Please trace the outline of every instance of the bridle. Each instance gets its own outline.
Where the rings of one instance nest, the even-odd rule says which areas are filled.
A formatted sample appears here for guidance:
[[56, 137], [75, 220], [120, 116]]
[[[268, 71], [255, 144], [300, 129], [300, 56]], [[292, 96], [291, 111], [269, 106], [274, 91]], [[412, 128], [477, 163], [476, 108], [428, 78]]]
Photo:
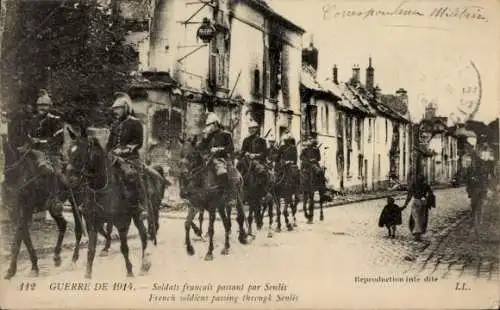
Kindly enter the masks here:
[[[83, 185], [85, 190], [91, 193], [93, 198], [93, 203], [99, 207], [100, 209], [104, 210], [103, 206], [97, 202], [97, 195], [108, 191], [109, 183], [110, 179], [109, 172], [109, 166], [104, 158], [104, 168], [105, 172], [104, 174], [105, 180], [104, 185], [100, 188], [96, 189], [91, 187], [88, 180], [97, 177], [97, 173], [92, 173], [88, 171], [89, 163], [93, 163], [93, 157], [92, 153], [94, 146], [94, 141], [89, 138], [86, 153], [90, 155], [89, 160], [85, 160], [78, 173], [80, 176], [78, 184]], [[81, 203], [78, 207], [79, 208], [90, 202], [89, 200]], [[69, 188], [74, 200], [73, 191], [73, 187]]]

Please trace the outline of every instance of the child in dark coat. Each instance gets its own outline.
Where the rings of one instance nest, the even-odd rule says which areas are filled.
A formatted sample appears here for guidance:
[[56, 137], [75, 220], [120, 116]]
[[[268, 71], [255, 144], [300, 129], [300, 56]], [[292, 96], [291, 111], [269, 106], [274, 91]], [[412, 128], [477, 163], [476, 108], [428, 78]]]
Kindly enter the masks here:
[[378, 225], [381, 227], [387, 227], [388, 231], [388, 236], [394, 238], [396, 233], [396, 226], [402, 224], [402, 218], [401, 213], [402, 209], [394, 203], [395, 201], [393, 197], [387, 197], [387, 205], [383, 209], [380, 216]]

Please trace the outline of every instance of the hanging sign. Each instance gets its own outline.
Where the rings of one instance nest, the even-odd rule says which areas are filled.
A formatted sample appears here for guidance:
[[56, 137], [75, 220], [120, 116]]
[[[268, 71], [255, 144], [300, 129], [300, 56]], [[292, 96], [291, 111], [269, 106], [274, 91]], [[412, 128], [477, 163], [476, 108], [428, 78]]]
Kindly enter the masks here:
[[206, 18], [204, 18], [200, 27], [198, 28], [197, 33], [197, 37], [203, 41], [205, 43], [209, 43], [214, 37], [216, 33], [216, 29], [215, 28], [211, 23], [210, 19]]

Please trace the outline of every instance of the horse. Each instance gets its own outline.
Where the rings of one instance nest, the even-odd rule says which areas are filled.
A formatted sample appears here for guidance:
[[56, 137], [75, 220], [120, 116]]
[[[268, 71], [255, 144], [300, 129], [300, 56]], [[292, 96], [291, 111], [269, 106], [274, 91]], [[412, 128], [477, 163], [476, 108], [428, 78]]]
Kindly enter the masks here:
[[[277, 230], [281, 232], [281, 199], [283, 199], [284, 203], [283, 215], [285, 220], [286, 226], [289, 231], [293, 230], [293, 227], [297, 227], [296, 216], [298, 201], [298, 194], [300, 191], [300, 172], [296, 164], [291, 162], [284, 162], [281, 167], [277, 170], [277, 179], [275, 187], [275, 191], [277, 199]], [[290, 222], [288, 216], [288, 207], [291, 208], [293, 219], [293, 226]]]
[[243, 244], [247, 243], [246, 237], [247, 237], [244, 226], [245, 218], [242, 201], [242, 178], [236, 169], [229, 164], [228, 170], [229, 178], [228, 186], [222, 186], [217, 182], [215, 174], [209, 165], [203, 153], [199, 148], [200, 137], [196, 136], [192, 139], [182, 140], [180, 167], [181, 167], [180, 180], [182, 197], [187, 199], [190, 203], [187, 216], [185, 222], [185, 242], [188, 255], [194, 255], [195, 251], [191, 243], [190, 236], [191, 227], [201, 237], [201, 229], [198, 229], [193, 223], [193, 219], [198, 212], [202, 212], [206, 210], [209, 214], [209, 226], [208, 231], [209, 243], [209, 247], [204, 259], [208, 261], [213, 260], [213, 251], [214, 223], [217, 211], [222, 221], [225, 231], [225, 238], [224, 247], [221, 252], [222, 256], [229, 254], [230, 243], [229, 239], [231, 228], [231, 210], [234, 205], [237, 210], [237, 221], [239, 225], [239, 242]]
[[[11, 250], [11, 261], [5, 279], [9, 279], [16, 275], [17, 267], [17, 262], [22, 240], [28, 251], [32, 265], [30, 274], [37, 277], [39, 273], [38, 260], [30, 235], [29, 228], [34, 213], [49, 211], [58, 228], [58, 235], [53, 258], [56, 268], [62, 264], [60, 255], [63, 241], [67, 226], [67, 222], [63, 216], [63, 209], [54, 203], [57, 199], [61, 203], [67, 200], [71, 201], [68, 189], [53, 172], [38, 167], [31, 144], [24, 147], [15, 148], [5, 140], [4, 148], [7, 159], [17, 159], [12, 163], [7, 163], [5, 170], [6, 179], [14, 184], [3, 183], [4, 191], [8, 204], [12, 204], [14, 208], [15, 226], [15, 232]], [[75, 205], [72, 202], [71, 207], [75, 222], [75, 235], [81, 238], [82, 230], [81, 217]]]
[[268, 174], [267, 178], [259, 178], [252, 160], [248, 158], [244, 158], [238, 162], [238, 169], [243, 177], [244, 191], [244, 200], [249, 204], [248, 225], [249, 235], [253, 236], [252, 231], [252, 225], [253, 219], [255, 216], [256, 225], [259, 231], [263, 225], [263, 212], [264, 208], [262, 208], [263, 203], [266, 204], [272, 208], [271, 202], [273, 201], [272, 186], [271, 180], [272, 176]]
[[[320, 221], [324, 221], [323, 204], [323, 199], [325, 190], [321, 175], [322, 171], [317, 171], [322, 169], [316, 166], [316, 168], [312, 163], [302, 167], [301, 172], [301, 186], [303, 194], [303, 210], [305, 218], [308, 220], [307, 224], [312, 224], [314, 216], [314, 194], [318, 191], [320, 197], [319, 201], [320, 209]], [[307, 203], [309, 203], [308, 210], [307, 209]]]
[[[117, 172], [113, 166], [115, 158], [106, 153], [96, 137], [87, 136], [85, 129], [78, 135], [68, 128], [71, 141], [68, 155], [69, 159], [66, 170], [71, 187], [81, 189], [74, 192], [77, 205], [81, 207], [87, 228], [89, 239], [85, 277], [89, 280], [92, 276], [92, 270], [96, 249], [97, 231], [101, 229], [105, 223], [111, 223], [118, 230], [121, 246], [121, 251], [125, 261], [127, 276], [134, 276], [129, 258], [128, 233], [132, 219], [137, 228], [141, 240], [142, 254], [141, 273], [145, 273], [150, 269], [151, 265], [147, 251], [147, 232], [137, 208], [130, 208], [117, 176]], [[150, 222], [156, 223], [156, 219], [152, 218], [155, 214], [148, 206], [148, 215]], [[74, 251], [74, 257], [78, 258], [80, 240], [77, 240]], [[150, 232], [156, 235], [156, 229]], [[151, 192], [147, 183], [148, 193]]]

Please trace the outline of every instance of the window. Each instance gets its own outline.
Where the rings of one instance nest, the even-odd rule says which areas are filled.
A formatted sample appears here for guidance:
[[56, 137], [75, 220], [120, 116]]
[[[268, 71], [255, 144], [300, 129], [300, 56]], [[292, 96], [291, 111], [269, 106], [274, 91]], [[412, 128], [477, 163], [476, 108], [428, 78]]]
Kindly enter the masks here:
[[349, 149], [347, 151], [346, 166], [347, 164], [347, 176], [348, 178], [352, 176], [351, 169], [351, 161], [352, 151], [353, 150]]
[[353, 119], [351, 116], [347, 116], [349, 117], [346, 117], [346, 134], [347, 148], [348, 150], [352, 150], [352, 123]]
[[276, 38], [272, 38], [269, 43], [269, 67], [270, 75], [269, 79], [270, 85], [270, 91], [269, 95], [271, 99], [276, 99], [278, 95], [281, 88], [282, 61], [283, 47], [283, 43]]
[[363, 165], [364, 159], [362, 154], [359, 154], [358, 157], [358, 177], [361, 179], [363, 176]]
[[372, 140], [372, 119], [369, 119], [368, 122], [368, 142], [371, 142]]
[[307, 121], [307, 125], [306, 125], [309, 130], [309, 133], [313, 132], [317, 132], [317, 106], [315, 105], [308, 105], [307, 108], [307, 112], [306, 117]]
[[174, 145], [177, 140], [177, 138], [182, 132], [182, 124], [183, 116], [182, 112], [172, 109], [165, 109], [157, 111], [153, 116], [152, 125], [152, 134], [153, 138], [157, 139], [160, 143], [164, 143]]
[[388, 142], [388, 121], [389, 120], [385, 119], [385, 142]]
[[260, 71], [257, 67], [254, 69], [253, 76], [253, 83], [254, 81], [253, 90], [253, 94], [255, 95], [259, 95], [260, 93], [261, 84], [260, 81], [260, 75], [261, 75]]
[[325, 134], [329, 135], [329, 112], [328, 105], [325, 105], [325, 113], [324, 126]]
[[336, 133], [337, 137], [343, 137], [343, 120], [342, 113], [339, 111], [337, 111], [336, 118]]
[[381, 173], [381, 166], [380, 168], [381, 162], [381, 158], [379, 153], [377, 156], [377, 172], [376, 174], [379, 179], [380, 179]]
[[356, 118], [355, 121], [355, 140], [357, 145], [357, 149], [360, 150], [361, 150], [361, 137], [362, 129], [361, 131], [362, 119], [360, 118]]

